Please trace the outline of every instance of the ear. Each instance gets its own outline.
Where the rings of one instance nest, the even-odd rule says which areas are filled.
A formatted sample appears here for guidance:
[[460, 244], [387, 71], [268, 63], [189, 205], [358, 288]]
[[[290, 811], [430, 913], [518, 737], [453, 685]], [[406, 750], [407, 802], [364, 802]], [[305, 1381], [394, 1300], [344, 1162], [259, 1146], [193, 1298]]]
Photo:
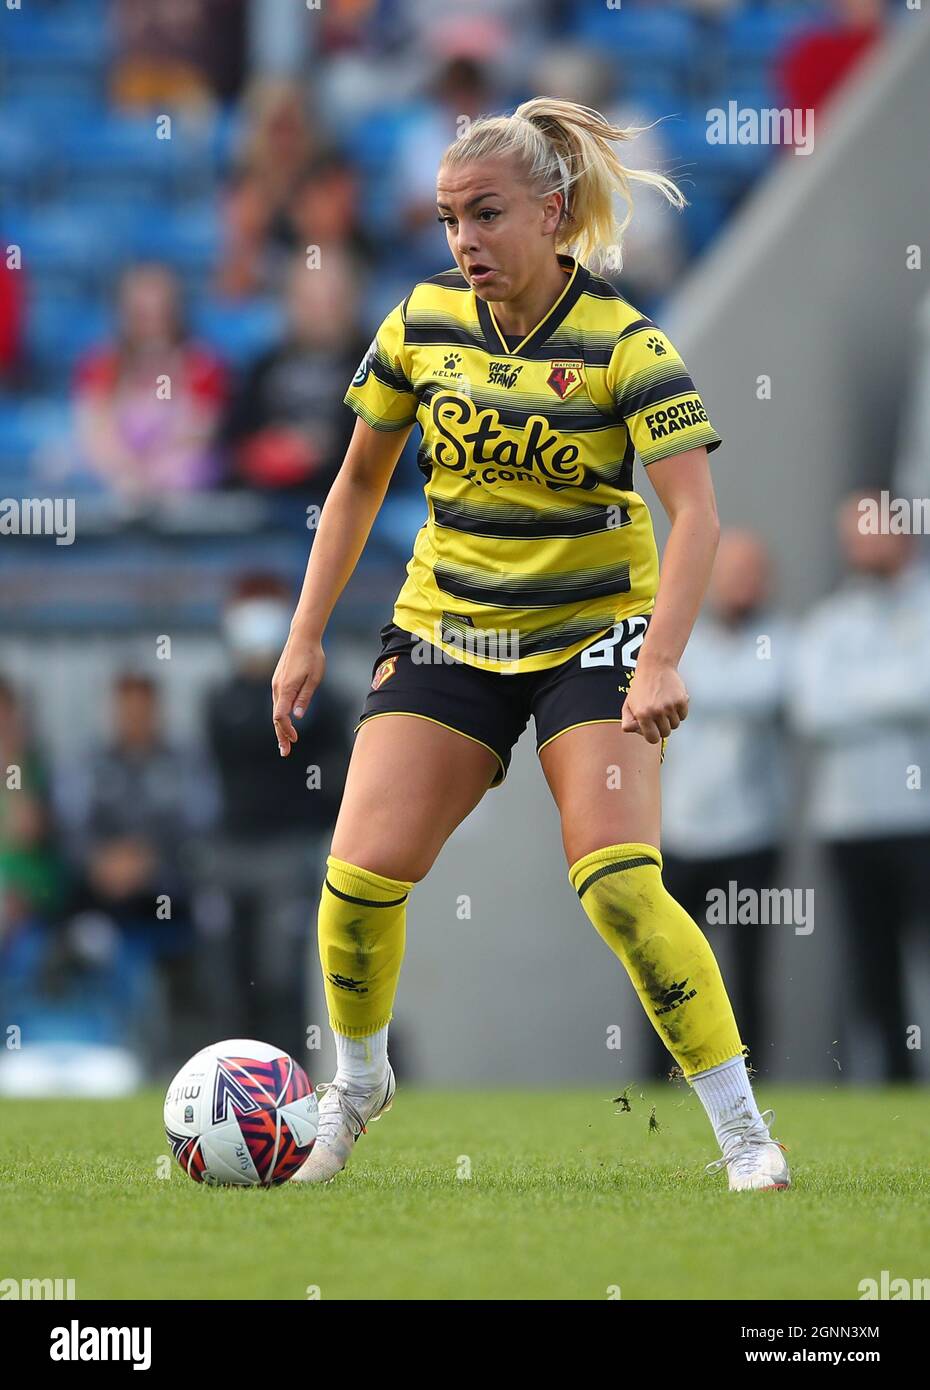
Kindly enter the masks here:
[[560, 191], [556, 190], [546, 195], [543, 201], [543, 232], [547, 234], [554, 231], [558, 228], [561, 218], [564, 196]]

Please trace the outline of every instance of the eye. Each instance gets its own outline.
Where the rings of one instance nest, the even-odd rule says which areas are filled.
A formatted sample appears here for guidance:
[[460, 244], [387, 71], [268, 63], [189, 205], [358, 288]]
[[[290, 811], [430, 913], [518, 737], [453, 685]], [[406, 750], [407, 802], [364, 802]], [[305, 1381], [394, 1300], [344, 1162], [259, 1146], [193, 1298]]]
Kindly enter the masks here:
[[492, 220], [500, 215], [498, 210], [488, 208], [484, 208], [479, 211], [478, 218], [485, 218], [486, 213], [487, 215], [486, 220]]

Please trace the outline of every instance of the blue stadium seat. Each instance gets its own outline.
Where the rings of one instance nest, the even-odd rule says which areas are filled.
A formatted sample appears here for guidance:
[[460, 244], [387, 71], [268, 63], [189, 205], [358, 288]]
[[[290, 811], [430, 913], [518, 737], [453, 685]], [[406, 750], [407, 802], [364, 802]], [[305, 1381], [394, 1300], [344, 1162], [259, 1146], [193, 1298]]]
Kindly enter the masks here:
[[769, 63], [776, 58], [787, 40], [817, 20], [817, 15], [801, 5], [760, 9], [750, 8], [738, 10], [725, 21], [722, 34], [728, 60], [732, 66], [751, 63]]
[[673, 108], [680, 95], [680, 85], [676, 73], [667, 69], [654, 67], [650, 64], [641, 65], [637, 63], [624, 69], [622, 97], [636, 103], [640, 103], [651, 108], [662, 111]]
[[50, 297], [38, 300], [31, 306], [27, 322], [27, 349], [39, 372], [44, 383], [62, 390], [67, 388], [76, 361], [85, 351], [108, 340], [113, 330], [113, 313], [109, 306], [95, 299], [70, 301]]
[[694, 195], [689, 197], [689, 205], [682, 214], [681, 223], [690, 253], [694, 255], [700, 254], [716, 236], [726, 222], [727, 214], [726, 205], [723, 199], [715, 194], [695, 191]]
[[5, 231], [8, 241], [15, 241], [22, 247], [24, 269], [41, 273], [47, 269], [53, 271], [61, 265], [78, 274], [87, 263], [98, 264], [112, 254], [114, 243], [112, 230], [97, 208], [96, 217], [92, 208], [80, 209], [66, 203], [43, 206], [37, 203], [27, 212], [9, 214], [5, 220]]
[[11, 10], [4, 3], [0, 23], [0, 50], [10, 62], [11, 68], [33, 58], [53, 60], [62, 59], [76, 65], [97, 66], [107, 62], [113, 40], [112, 27], [101, 20], [99, 9], [93, 2], [65, 6], [43, 7], [32, 0], [24, 0], [19, 10]]
[[5, 109], [0, 112], [0, 187], [11, 200], [22, 201], [27, 197], [29, 188], [35, 185], [42, 156], [42, 144], [36, 132], [28, 123], [17, 120]]
[[695, 41], [696, 30], [692, 16], [679, 10], [657, 9], [635, 10], [625, 5], [617, 9], [608, 9], [605, 4], [579, 6], [576, 11], [575, 37], [595, 47], [652, 67], [654, 71], [677, 68], [686, 63]]
[[63, 133], [57, 157], [70, 195], [82, 191], [101, 200], [112, 193], [126, 198], [141, 188], [151, 192], [190, 189], [202, 197], [215, 182], [216, 172], [213, 146], [215, 129], [213, 121], [193, 123], [173, 116], [170, 140], [157, 138], [155, 116], [121, 116], [108, 113], [93, 113]]
[[102, 74], [56, 59], [24, 59], [8, 66], [0, 65], [0, 82], [6, 100], [33, 103], [59, 103], [64, 100], [89, 105], [99, 101], [103, 90]]
[[124, 248], [133, 259], [155, 260], [195, 272], [205, 273], [215, 264], [220, 248], [220, 222], [216, 204], [198, 207], [174, 209], [162, 207], [157, 216], [145, 215], [133, 220], [127, 212]]
[[194, 305], [189, 315], [194, 334], [208, 344], [228, 362], [238, 367], [243, 367], [274, 345], [281, 337], [285, 324], [284, 306], [274, 299], [256, 298], [243, 303], [225, 302], [209, 299]]
[[0, 463], [4, 468], [19, 467], [28, 462], [39, 448], [66, 436], [69, 427], [70, 411], [68, 406], [57, 399], [40, 397], [11, 400], [0, 397]]
[[714, 145], [708, 143], [708, 111], [717, 105], [726, 113], [730, 93], [724, 93], [717, 100], [703, 101], [689, 108], [683, 121], [669, 121], [663, 127], [673, 154], [674, 178], [684, 177], [688, 181], [687, 196], [692, 197], [689, 187], [697, 193], [714, 193], [729, 198], [766, 167], [773, 154], [771, 147], [758, 144], [754, 145], [728, 144]]
[[340, 143], [350, 158], [365, 172], [379, 171], [394, 154], [405, 129], [419, 113], [416, 108], [395, 106], [375, 109], [365, 114], [355, 125], [340, 132]]

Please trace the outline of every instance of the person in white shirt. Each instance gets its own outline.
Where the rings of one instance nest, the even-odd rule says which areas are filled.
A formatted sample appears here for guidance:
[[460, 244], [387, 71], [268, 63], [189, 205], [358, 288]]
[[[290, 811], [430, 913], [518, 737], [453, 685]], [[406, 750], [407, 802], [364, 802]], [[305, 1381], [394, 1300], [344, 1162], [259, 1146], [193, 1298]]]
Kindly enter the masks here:
[[[921, 782], [930, 765], [930, 569], [919, 559], [914, 535], [873, 532], [868, 518], [878, 512], [878, 493], [858, 491], [846, 499], [838, 511], [839, 535], [850, 573], [834, 593], [815, 607], [801, 629], [794, 654], [790, 715], [797, 731], [809, 740], [813, 756], [809, 813], [811, 829], [825, 845], [837, 879], [850, 958], [848, 973], [852, 988], [840, 992], [847, 1052], [851, 1030], [864, 1019], [878, 1034], [886, 1080], [915, 1079], [914, 1053], [905, 1001], [905, 951], [907, 928], [918, 925], [926, 931], [930, 893], [930, 792]], [[841, 967], [836, 978], [847, 979], [847, 967]]]

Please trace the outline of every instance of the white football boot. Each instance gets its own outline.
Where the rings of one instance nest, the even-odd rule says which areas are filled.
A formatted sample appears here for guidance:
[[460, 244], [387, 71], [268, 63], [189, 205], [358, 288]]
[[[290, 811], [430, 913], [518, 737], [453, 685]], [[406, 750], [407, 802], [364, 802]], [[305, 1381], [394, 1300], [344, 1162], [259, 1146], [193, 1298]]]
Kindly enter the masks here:
[[774, 1121], [774, 1110], [767, 1110], [755, 1121], [746, 1113], [737, 1119], [723, 1141], [723, 1156], [705, 1166], [705, 1173], [715, 1173], [725, 1166], [728, 1171], [729, 1189], [733, 1191], [748, 1190], [777, 1190], [789, 1188], [791, 1184], [789, 1169], [784, 1155], [785, 1146], [771, 1138], [767, 1125]]
[[328, 1182], [344, 1168], [360, 1135], [367, 1132], [367, 1125], [377, 1120], [392, 1107], [396, 1086], [393, 1070], [389, 1065], [386, 1081], [369, 1094], [353, 1091], [349, 1093], [345, 1082], [320, 1083], [316, 1089], [319, 1100], [319, 1123], [316, 1138], [309, 1157], [289, 1181], [294, 1182]]

